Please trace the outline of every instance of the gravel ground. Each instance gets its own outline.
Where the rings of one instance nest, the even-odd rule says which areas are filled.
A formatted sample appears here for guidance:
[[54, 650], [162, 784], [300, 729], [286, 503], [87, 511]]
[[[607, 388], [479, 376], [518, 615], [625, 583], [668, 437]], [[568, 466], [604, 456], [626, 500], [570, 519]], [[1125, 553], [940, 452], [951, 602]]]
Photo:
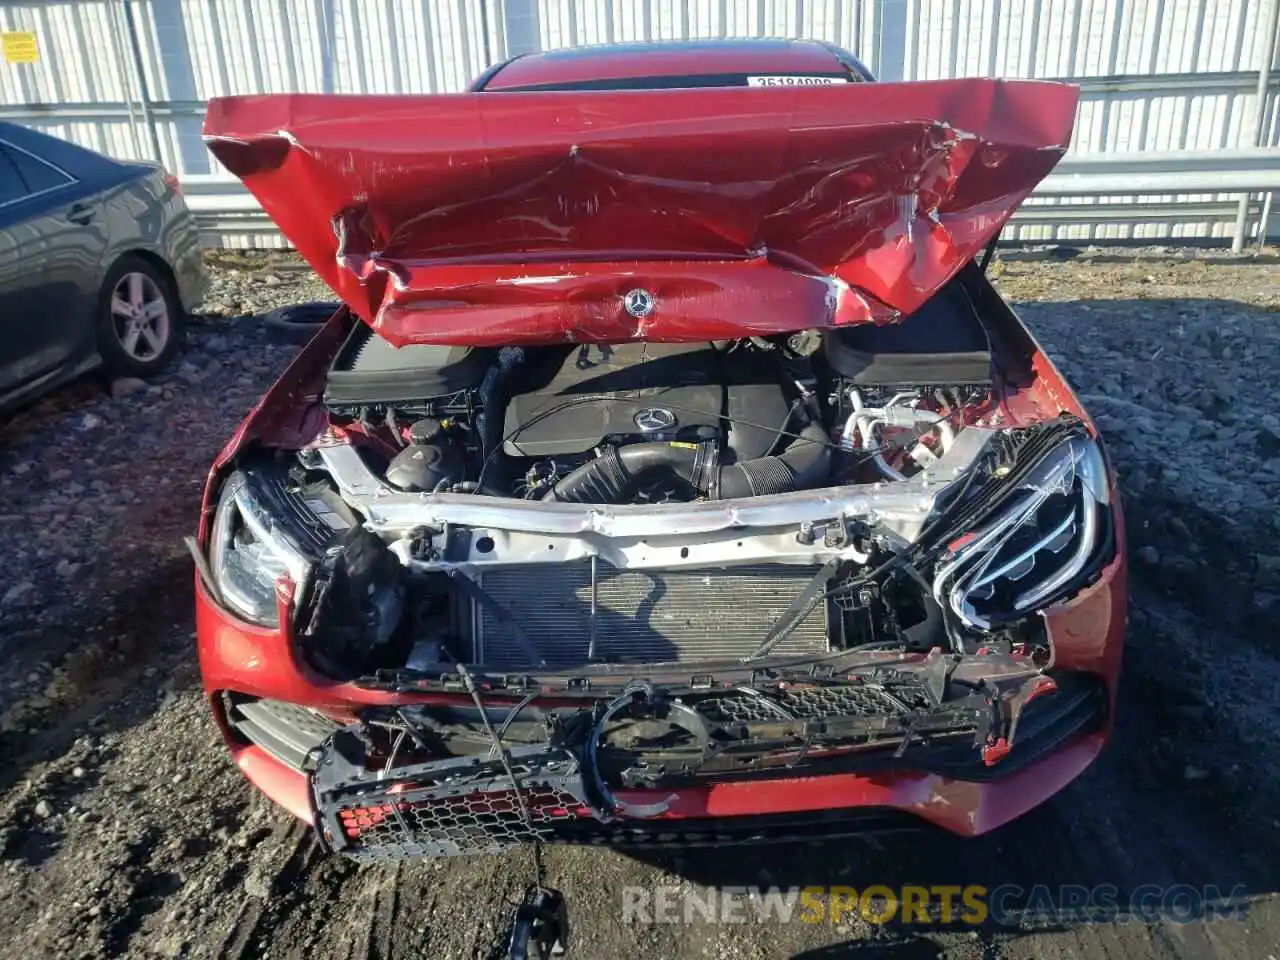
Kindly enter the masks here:
[[[1091, 249], [1067, 261], [1055, 249], [1012, 256], [994, 265], [998, 283], [1083, 395], [1104, 432], [1121, 475], [1134, 568], [1131, 632], [1115, 740], [1093, 769], [1048, 805], [994, 835], [967, 843], [928, 832], [874, 845], [851, 841], [814, 848], [717, 850], [711, 855], [639, 859], [599, 850], [555, 849], [549, 855], [549, 880], [569, 895], [577, 957], [1064, 957], [1269, 956], [1280, 942], [1279, 721], [1273, 700], [1280, 685], [1280, 429], [1275, 382], [1280, 375], [1280, 273], [1274, 261], [1159, 249], [1124, 254]], [[8, 931], [0, 957], [485, 957], [504, 906], [521, 894], [528, 874], [524, 855], [369, 869], [318, 856], [308, 833], [254, 794], [231, 767], [200, 697], [193, 650], [189, 564], [179, 541], [192, 527], [206, 467], [239, 419], [296, 349], [272, 343], [251, 315], [273, 306], [330, 295], [288, 255], [210, 255], [214, 284], [172, 374], [114, 397], [93, 379], [61, 390], [0, 426], [0, 921]], [[768, 924], [627, 925], [619, 917], [623, 885], [970, 883], [1114, 884], [1124, 893], [1144, 883], [1243, 886], [1251, 898], [1244, 918], [1213, 924], [1069, 924], [969, 931]]]

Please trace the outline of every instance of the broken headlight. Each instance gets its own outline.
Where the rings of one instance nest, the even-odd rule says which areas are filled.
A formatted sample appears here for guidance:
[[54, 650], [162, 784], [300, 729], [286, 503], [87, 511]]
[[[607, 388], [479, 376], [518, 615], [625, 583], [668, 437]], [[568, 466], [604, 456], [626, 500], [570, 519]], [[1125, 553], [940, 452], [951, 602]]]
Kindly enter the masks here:
[[275, 585], [280, 576], [289, 577], [300, 593], [307, 583], [312, 564], [290, 536], [276, 523], [248, 474], [238, 471], [230, 475], [222, 489], [210, 539], [209, 552], [210, 568], [224, 605], [247, 620], [265, 626], [277, 626], [279, 621]]
[[1075, 436], [1055, 447], [1030, 469], [1013, 493], [980, 527], [953, 543], [936, 568], [932, 591], [937, 602], [973, 630], [985, 630], [1065, 598], [1097, 570], [1110, 538], [1110, 494], [1105, 464], [1099, 445], [1089, 437]]

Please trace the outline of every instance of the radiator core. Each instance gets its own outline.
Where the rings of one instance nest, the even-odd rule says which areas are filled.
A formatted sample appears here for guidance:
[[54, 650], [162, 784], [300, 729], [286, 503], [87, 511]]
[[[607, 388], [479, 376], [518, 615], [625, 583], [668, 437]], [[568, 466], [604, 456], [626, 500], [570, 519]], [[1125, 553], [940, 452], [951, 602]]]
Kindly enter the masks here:
[[[799, 594], [818, 569], [813, 567], [773, 564], [710, 569], [621, 570], [600, 562], [596, 569], [595, 653], [597, 661], [650, 663], [741, 658], [752, 653], [764, 639], [776, 619]], [[592, 635], [592, 565], [585, 561], [492, 568], [480, 577], [481, 588], [511, 614], [553, 668], [586, 664]], [[473, 604], [474, 660], [487, 665], [507, 668], [530, 665], [509, 630], [483, 603]], [[821, 653], [828, 649], [826, 606], [820, 602], [790, 635], [774, 649], [773, 655]]]

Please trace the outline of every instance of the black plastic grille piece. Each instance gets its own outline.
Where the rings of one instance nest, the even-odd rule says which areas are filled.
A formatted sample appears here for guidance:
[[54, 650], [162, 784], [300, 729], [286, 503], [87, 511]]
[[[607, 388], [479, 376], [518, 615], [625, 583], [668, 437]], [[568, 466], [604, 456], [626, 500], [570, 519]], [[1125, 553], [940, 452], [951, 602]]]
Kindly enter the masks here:
[[900, 716], [914, 709], [932, 706], [926, 692], [905, 686], [891, 693], [877, 686], [850, 684], [794, 688], [767, 696], [733, 691], [701, 700], [696, 708], [708, 720], [721, 723], [743, 723], [781, 721], [789, 719], [813, 720], [836, 717]]
[[343, 852], [360, 859], [386, 859], [419, 856], [441, 856], [500, 853], [527, 842], [641, 849], [705, 847], [735, 842], [759, 844], [803, 842], [818, 842], [841, 836], [873, 835], [922, 829], [924, 822], [907, 813], [881, 808], [854, 808], [805, 812], [801, 814], [751, 815], [730, 817], [599, 821], [569, 796], [570, 806], [551, 807], [544, 816], [533, 818], [539, 829], [533, 835], [507, 811], [482, 810], [462, 816], [452, 811], [440, 819], [441, 810], [425, 815], [418, 811], [415, 822], [429, 815], [428, 831], [421, 836], [430, 840], [407, 843], [390, 806], [353, 808], [342, 813], [343, 823], [349, 822], [348, 837], [360, 844]]
[[[399, 766], [391, 774], [371, 770], [350, 727], [327, 739], [311, 780], [316, 821], [326, 846], [361, 860], [498, 853], [527, 842], [566, 843], [627, 847], [689, 847], [734, 842], [785, 842], [896, 829], [915, 820], [891, 811], [867, 809], [813, 811], [802, 815], [687, 819], [610, 817], [593, 801], [578, 756], [564, 748], [532, 743], [509, 748], [510, 772], [497, 758], [457, 757]], [[960, 781], [987, 782], [1013, 774], [1079, 736], [1098, 729], [1107, 715], [1107, 688], [1098, 676], [1076, 673], [1054, 673], [1055, 689], [1030, 699], [1019, 715], [1010, 753], [988, 767], [971, 730], [963, 730], [964, 712], [920, 709], [932, 702], [926, 690], [910, 683], [813, 685], [779, 692], [724, 691], [704, 696], [692, 705], [710, 722], [785, 722], [788, 715], [799, 720], [828, 719], [827, 734], [838, 728], [841, 717], [874, 730], [914, 730], [919, 738], [903, 752], [877, 749], [822, 769], [826, 772], [893, 770], [931, 771]], [[521, 795], [527, 804], [528, 818], [520, 808]], [[890, 736], [887, 744], [902, 742], [902, 736]], [[520, 795], [513, 789], [512, 774], [520, 785]]]
[[554, 823], [592, 815], [572, 794], [549, 788], [527, 789], [524, 794], [530, 816], [526, 824], [516, 794], [511, 790], [469, 793], [460, 796], [407, 803], [392, 802], [343, 808], [338, 814], [347, 840], [358, 843], [360, 852], [367, 856], [447, 856], [499, 853], [519, 844], [550, 840]]
[[929, 828], [927, 822], [907, 812], [877, 807], [855, 807], [797, 813], [747, 815], [726, 817], [643, 820], [619, 820], [608, 824], [589, 819], [557, 823], [551, 842], [628, 849], [678, 849], [717, 846], [733, 843], [763, 844], [786, 843], [817, 843], [841, 837], [858, 836], [868, 837]]
[[784, 707], [793, 714], [804, 719], [818, 719], [831, 716], [872, 716], [880, 714], [900, 714], [904, 712], [895, 701], [875, 687], [852, 685], [836, 687], [814, 687], [785, 692], [781, 698]]
[[250, 698], [229, 694], [226, 704], [228, 722], [235, 731], [250, 742], [264, 749], [275, 758], [293, 769], [304, 772], [312, 769], [310, 756], [342, 725], [308, 708], [278, 700]]
[[565, 751], [539, 744], [510, 747], [505, 758], [456, 757], [409, 764], [375, 774], [369, 771], [363, 743], [353, 728], [346, 728], [329, 739], [321, 751], [311, 783], [316, 824], [325, 846], [361, 860], [425, 856], [431, 857], [497, 853], [518, 844], [549, 840], [555, 823], [595, 816], [587, 803], [577, 759]]
[[912, 762], [918, 767], [963, 781], [984, 782], [1006, 777], [1026, 767], [1056, 750], [1077, 736], [1093, 732], [1101, 728], [1108, 710], [1107, 691], [1100, 677], [1090, 674], [1065, 672], [1053, 675], [1058, 689], [1031, 700], [1021, 711], [1010, 752], [991, 767], [984, 764], [978, 752], [966, 747], [938, 747], [917, 755]]
[[713, 722], [722, 723], [746, 723], [780, 721], [788, 719], [788, 714], [765, 698], [760, 696], [727, 694], [706, 699], [699, 702], [696, 708], [700, 714]]

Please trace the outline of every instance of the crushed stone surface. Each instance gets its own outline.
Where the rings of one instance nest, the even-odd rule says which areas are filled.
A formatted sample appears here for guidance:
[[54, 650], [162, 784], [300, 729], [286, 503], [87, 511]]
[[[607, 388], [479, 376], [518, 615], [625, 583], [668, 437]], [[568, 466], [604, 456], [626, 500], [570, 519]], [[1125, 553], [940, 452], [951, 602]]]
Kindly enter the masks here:
[[[1121, 480], [1132, 564], [1130, 633], [1113, 743], [1088, 772], [1053, 800], [1007, 828], [969, 842], [931, 832], [814, 846], [737, 848], [639, 857], [597, 849], [551, 849], [548, 881], [568, 895], [576, 957], [823, 958], [845, 957], [1267, 957], [1280, 941], [1280, 798], [1275, 771], [1280, 769], [1280, 379], [1280, 269], [1274, 256], [1238, 258], [1173, 248], [1089, 250], [1010, 253], [992, 266], [996, 282], [1080, 393], [1103, 433]], [[270, 307], [333, 296], [289, 254], [209, 254], [214, 283], [170, 372], [149, 382], [108, 385], [90, 377], [0, 421], [0, 925], [0, 957], [486, 958], [530, 876], [528, 854], [367, 867], [320, 855], [308, 831], [254, 792], [232, 767], [200, 693], [194, 646], [190, 564], [180, 540], [193, 530], [207, 467], [240, 419], [297, 350], [274, 340], [255, 318]], [[662, 883], [707, 886], [868, 884], [1115, 885], [1122, 893], [1148, 883], [1248, 893], [1246, 915], [1214, 924], [1069, 923], [1020, 929], [850, 924], [636, 924], [621, 919], [622, 889]]]

